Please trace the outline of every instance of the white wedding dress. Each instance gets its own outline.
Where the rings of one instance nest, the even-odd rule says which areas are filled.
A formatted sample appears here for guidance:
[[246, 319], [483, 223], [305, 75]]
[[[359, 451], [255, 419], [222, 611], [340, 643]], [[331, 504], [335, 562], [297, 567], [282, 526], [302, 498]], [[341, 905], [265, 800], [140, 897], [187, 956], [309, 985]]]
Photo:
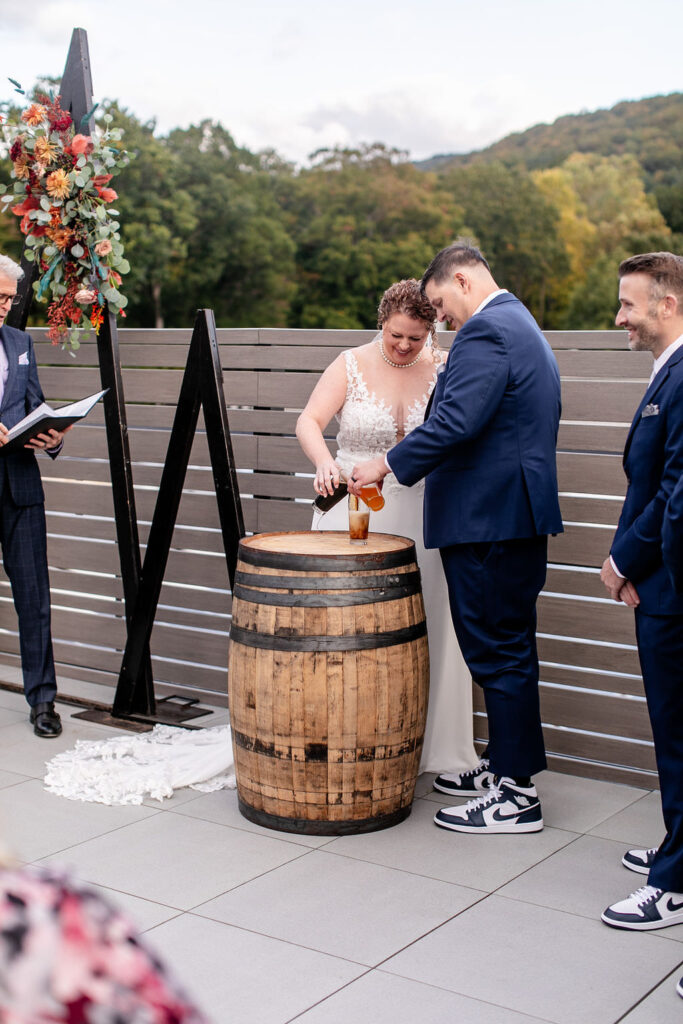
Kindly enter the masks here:
[[[415, 542], [417, 558], [420, 567], [428, 633], [430, 660], [430, 684], [427, 722], [420, 770], [433, 772], [464, 771], [474, 766], [478, 760], [472, 740], [472, 683], [453, 630], [446, 582], [438, 550], [425, 548], [423, 542], [423, 481], [410, 488], [401, 485], [392, 473], [385, 477], [383, 488], [385, 506], [380, 512], [370, 512], [370, 531], [408, 536]], [[380, 456], [398, 442], [398, 428], [390, 406], [369, 389], [359, 369], [355, 353], [350, 349], [344, 353], [347, 375], [347, 390], [345, 402], [339, 414], [338, 451], [334, 459], [347, 478], [355, 464]], [[348, 527], [348, 506], [344, 499], [326, 513], [314, 512], [313, 529], [346, 531]], [[427, 392], [408, 406], [403, 424], [404, 435], [423, 422], [426, 406], [436, 381], [436, 370]]]
[[57, 755], [46, 764], [45, 789], [68, 799], [112, 805], [141, 804], [146, 797], [160, 800], [170, 797], [176, 789], [188, 787], [204, 792], [211, 792], [225, 788], [235, 788], [231, 739], [229, 726], [194, 729], [157, 725], [151, 732], [114, 737], [101, 741], [77, 741], [76, 746]]

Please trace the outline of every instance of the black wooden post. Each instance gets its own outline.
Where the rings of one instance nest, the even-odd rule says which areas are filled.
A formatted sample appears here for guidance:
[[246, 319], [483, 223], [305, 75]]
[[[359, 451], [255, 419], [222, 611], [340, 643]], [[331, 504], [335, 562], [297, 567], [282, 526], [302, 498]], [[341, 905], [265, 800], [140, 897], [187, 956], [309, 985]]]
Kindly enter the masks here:
[[[103, 400], [111, 472], [116, 528], [127, 622], [130, 622], [139, 585], [141, 568], [140, 551], [123, 388], [120, 364], [116, 318], [106, 305], [104, 319], [97, 341], [102, 388], [108, 390]], [[61, 107], [70, 112], [77, 132], [90, 136], [95, 126], [94, 117], [84, 120], [93, 108], [93, 94], [87, 34], [84, 29], [76, 28], [73, 33], [60, 88]], [[125, 705], [119, 707], [120, 713], [154, 714], [155, 706], [150, 655], [146, 649], [137, 686]], [[32, 283], [37, 270], [36, 264], [21, 258], [25, 275], [20, 284], [20, 302], [12, 309], [8, 324], [25, 330], [33, 296]]]
[[214, 317], [212, 310], [204, 309], [197, 314], [147, 545], [140, 584], [132, 620], [130, 624], [114, 705], [114, 715], [118, 706], [126, 707], [130, 694], [137, 690], [150, 639], [198, 419], [200, 406], [203, 410], [216, 492], [230, 584], [234, 585], [238, 545], [245, 532], [234, 464]]

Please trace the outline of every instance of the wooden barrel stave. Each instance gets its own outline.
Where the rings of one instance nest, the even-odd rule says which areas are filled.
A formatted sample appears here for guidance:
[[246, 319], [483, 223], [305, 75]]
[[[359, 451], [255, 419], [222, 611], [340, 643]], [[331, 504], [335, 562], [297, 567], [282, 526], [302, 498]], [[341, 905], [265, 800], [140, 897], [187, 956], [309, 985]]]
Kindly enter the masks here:
[[[230, 670], [230, 701], [240, 808], [249, 819], [287, 831], [338, 834], [376, 829], [394, 823], [409, 814], [422, 745], [427, 699], [428, 655], [425, 635], [384, 647], [355, 650], [261, 650], [231, 641]], [[260, 583], [254, 580], [254, 561], [238, 560], [238, 577], [248, 578], [248, 589], [233, 601], [234, 632], [247, 631], [273, 638], [276, 644], [293, 645], [317, 637], [333, 643], [390, 635], [397, 630], [413, 630], [425, 620], [421, 594], [414, 586], [416, 564], [371, 566], [362, 570], [330, 572], [315, 587], [305, 585], [320, 576], [319, 568], [257, 566]], [[412, 574], [412, 591], [394, 600], [389, 592], [379, 602], [316, 607], [259, 603], [259, 594], [284, 593], [303, 598], [335, 591], [335, 578], [349, 603], [355, 600], [348, 578], [358, 578], [360, 596], [367, 577], [375, 589], [388, 579], [387, 592], [400, 584], [399, 576]], [[282, 575], [291, 586], [281, 586]]]

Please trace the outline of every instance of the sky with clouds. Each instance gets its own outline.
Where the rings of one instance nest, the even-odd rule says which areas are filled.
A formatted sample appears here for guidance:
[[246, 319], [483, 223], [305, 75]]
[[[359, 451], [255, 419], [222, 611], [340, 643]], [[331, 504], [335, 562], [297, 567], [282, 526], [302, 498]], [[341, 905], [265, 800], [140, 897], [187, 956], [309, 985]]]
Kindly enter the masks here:
[[486, 145], [504, 135], [562, 115], [612, 106], [617, 101], [683, 90], [679, 53], [683, 36], [683, 3], [675, 0], [547, 0], [337, 0], [279, 0], [121, 0], [105, 5], [99, 0], [0, 0], [2, 59], [0, 101], [13, 95], [6, 75], [29, 87], [39, 75], [61, 75], [73, 27], [87, 29], [96, 99], [114, 98], [143, 121], [154, 119], [161, 133], [209, 118], [220, 121], [240, 144], [254, 150], [273, 148], [284, 157], [301, 163], [317, 148], [380, 141], [407, 151], [417, 160], [440, 152], [461, 152]]

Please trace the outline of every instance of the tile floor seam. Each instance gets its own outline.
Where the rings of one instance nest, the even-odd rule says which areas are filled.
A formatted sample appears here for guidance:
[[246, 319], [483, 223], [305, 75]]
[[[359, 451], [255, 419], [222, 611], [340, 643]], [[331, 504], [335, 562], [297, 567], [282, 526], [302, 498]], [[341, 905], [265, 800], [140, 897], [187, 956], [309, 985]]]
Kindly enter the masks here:
[[658, 989], [665, 981], [682, 969], [683, 965], [683, 960], [682, 962], [657, 983], [628, 1009], [624, 1014], [614, 1020], [611, 1024], [619, 1024]]
[[[138, 824], [143, 821], [150, 820], [161, 812], [156, 811], [155, 813], [151, 814], [132, 822], [127, 822], [113, 828], [107, 829], [101, 833], [97, 833], [70, 845], [49, 853], [25, 862], [26, 863], [41, 866], [40, 862], [50, 858], [59, 857], [68, 852], [97, 839], [101, 839], [105, 836], [110, 835]], [[75, 804], [78, 801], [68, 801]]]
[[312, 852], [325, 852], [333, 856], [344, 859], [367, 864], [419, 878], [423, 878], [429, 881], [433, 881], [449, 885], [454, 885], [463, 889], [468, 889], [473, 892], [479, 892], [485, 895], [490, 895], [490, 891], [479, 889], [473, 886], [432, 875], [426, 875], [415, 871], [411, 871], [407, 869], [360, 857], [319, 848], [309, 851]]
[[319, 847], [308, 847], [301, 843], [297, 843], [295, 838], [285, 840], [284, 835], [295, 836], [295, 833], [285, 833], [281, 831], [262, 827], [261, 831], [256, 832], [252, 829], [222, 822], [218, 822], [211, 818], [205, 818], [195, 814], [183, 814], [182, 808], [194, 802], [190, 800], [176, 808], [159, 808], [166, 813], [173, 814], [196, 820], [206, 821], [250, 835], [262, 836], [301, 847], [309, 852], [318, 851], [324, 849], [338, 837], [333, 836]]
[[467, 993], [461, 992], [428, 982], [416, 979], [412, 976], [406, 976], [399, 974], [381, 970], [380, 968], [372, 968], [377, 972], [390, 977], [397, 977], [447, 993], [458, 995], [477, 1003], [513, 1012], [530, 1020], [539, 1024], [554, 1024], [556, 1023], [518, 1009], [509, 1007], [499, 1003], [494, 1003], [489, 1000], [471, 996]]
[[[299, 856], [293, 857], [262, 872], [240, 882], [230, 888], [216, 894], [196, 905], [189, 908], [185, 908], [185, 912], [190, 913], [194, 912], [202, 906], [229, 893], [233, 892], [284, 867], [294, 863], [306, 855], [317, 852], [316, 850], [302, 847], [302, 852]], [[246, 833], [251, 835], [252, 833]]]
[[475, 901], [449, 917], [430, 928], [422, 934], [416, 937], [399, 949], [395, 951], [377, 963], [373, 965], [373, 969], [380, 969], [382, 965], [433, 933], [480, 904], [490, 897], [490, 893], [483, 893], [481, 898]]
[[371, 974], [376, 969], [371, 967], [356, 978], [352, 979], [334, 991], [329, 993], [315, 1002], [311, 1004], [302, 1011], [284, 1022], [284, 1024], [291, 1024], [316, 1007], [321, 1005], [329, 999], [345, 989]]
[[[594, 921], [601, 924], [606, 928], [610, 927], [601, 921], [600, 917], [590, 918], [565, 909], [552, 906], [548, 907], [543, 904], [537, 904], [527, 900], [523, 900], [497, 891], [490, 894], [507, 901], [535, 907], [538, 909], [545, 910], [566, 915], [584, 921]], [[661, 934], [655, 929], [640, 931], [637, 933], [644, 935], [653, 940], [668, 941], [665, 934]], [[627, 929], [618, 929], [612, 928], [612, 931], [623, 931]], [[673, 925], [672, 928], [681, 927], [681, 925]]]
[[644, 794], [621, 810], [616, 812], [605, 819], [597, 825], [593, 826], [584, 834], [589, 835], [597, 835], [598, 838], [612, 838], [595, 832], [594, 830], [602, 827], [609, 821], [623, 813], [625, 810], [632, 809], [639, 803], [655, 794], [659, 795], [659, 790], [650, 790], [643, 793]]
[[[182, 916], [195, 918], [200, 921], [207, 921], [263, 938], [275, 942], [283, 943], [290, 946], [357, 966], [363, 968], [365, 973], [374, 970], [376, 965], [363, 963], [335, 953], [288, 939], [281, 936], [263, 932], [247, 926], [201, 914], [195, 913], [195, 909], [184, 911]], [[168, 922], [161, 922], [152, 928], [160, 928]]]

